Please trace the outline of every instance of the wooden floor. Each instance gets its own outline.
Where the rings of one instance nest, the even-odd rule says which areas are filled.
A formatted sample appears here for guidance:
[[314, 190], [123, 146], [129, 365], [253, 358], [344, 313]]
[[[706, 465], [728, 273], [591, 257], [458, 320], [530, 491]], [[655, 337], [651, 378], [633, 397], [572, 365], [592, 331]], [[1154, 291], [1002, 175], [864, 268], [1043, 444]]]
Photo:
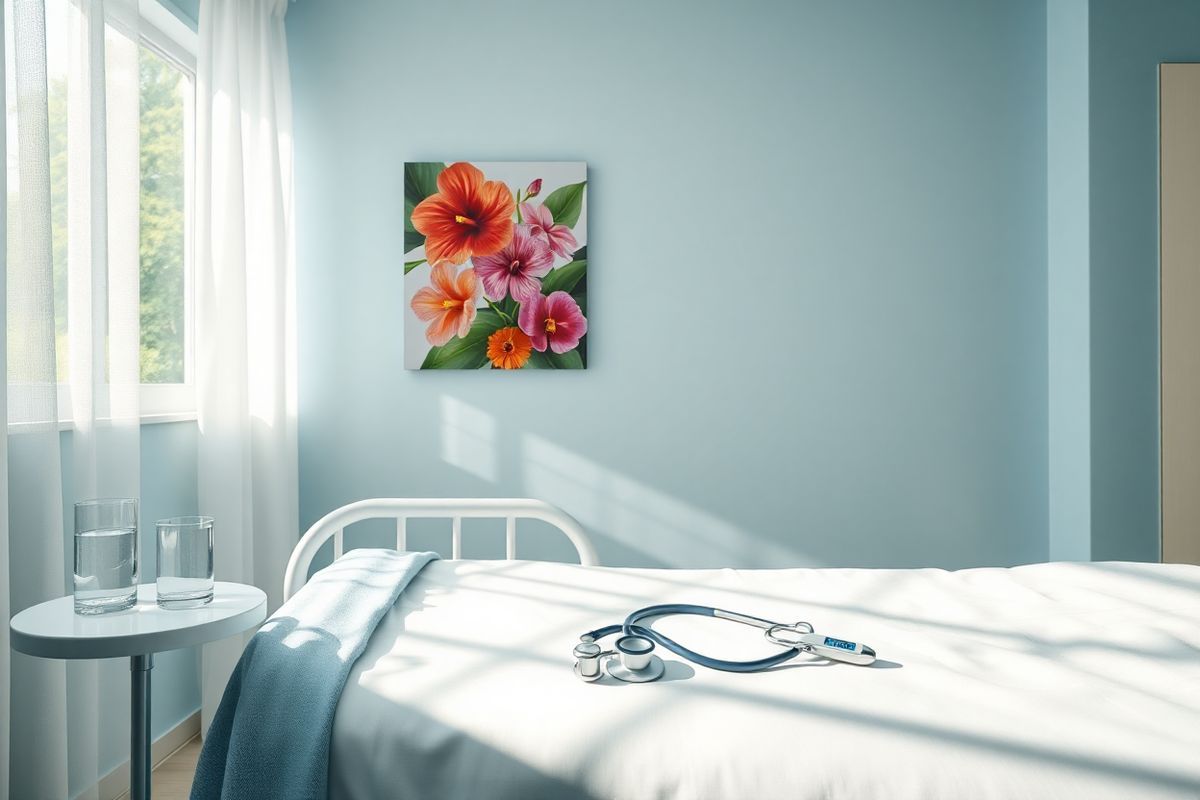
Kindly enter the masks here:
[[[154, 800], [187, 800], [201, 747], [201, 737], [196, 736], [160, 763], [152, 772], [152, 796]], [[128, 800], [128, 793], [124, 793], [118, 800]]]

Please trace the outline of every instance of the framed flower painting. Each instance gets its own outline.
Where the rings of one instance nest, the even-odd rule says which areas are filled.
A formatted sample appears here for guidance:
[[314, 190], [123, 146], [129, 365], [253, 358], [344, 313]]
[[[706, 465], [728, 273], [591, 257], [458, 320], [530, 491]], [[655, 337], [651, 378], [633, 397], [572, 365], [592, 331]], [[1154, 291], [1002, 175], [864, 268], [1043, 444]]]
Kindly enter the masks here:
[[409, 369], [585, 369], [587, 361], [587, 191], [585, 162], [410, 162], [405, 164], [404, 305], [405, 366]]

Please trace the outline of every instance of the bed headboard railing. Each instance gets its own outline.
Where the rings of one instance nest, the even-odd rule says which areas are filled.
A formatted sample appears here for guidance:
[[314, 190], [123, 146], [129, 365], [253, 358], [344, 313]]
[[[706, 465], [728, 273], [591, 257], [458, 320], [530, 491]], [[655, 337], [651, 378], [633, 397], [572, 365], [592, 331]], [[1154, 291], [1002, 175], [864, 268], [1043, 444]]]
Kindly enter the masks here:
[[371, 519], [394, 519], [396, 524], [396, 549], [407, 550], [406, 525], [409, 518], [451, 519], [451, 558], [461, 558], [462, 520], [466, 518], [504, 519], [506, 523], [506, 559], [516, 559], [516, 523], [518, 519], [537, 519], [552, 525], [566, 535], [577, 551], [581, 564], [591, 566], [599, 563], [595, 549], [579, 523], [563, 510], [542, 501], [531, 499], [488, 499], [478, 498], [456, 499], [377, 498], [358, 501], [341, 507], [331, 512], [318, 521], [307, 531], [294, 548], [287, 566], [284, 582], [284, 601], [288, 599], [306, 583], [312, 561], [323, 544], [332, 537], [335, 560], [344, 552], [344, 529], [354, 523]]

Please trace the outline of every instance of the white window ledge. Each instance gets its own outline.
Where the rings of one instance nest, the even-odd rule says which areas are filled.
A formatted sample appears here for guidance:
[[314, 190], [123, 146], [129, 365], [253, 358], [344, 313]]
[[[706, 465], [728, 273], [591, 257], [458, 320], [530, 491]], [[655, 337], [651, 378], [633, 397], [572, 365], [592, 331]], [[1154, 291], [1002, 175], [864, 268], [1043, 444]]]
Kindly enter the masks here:
[[[193, 422], [197, 421], [197, 413], [193, 411], [183, 411], [179, 412], [147, 414], [140, 416], [140, 426], [169, 423]], [[47, 423], [35, 422], [8, 422], [7, 427], [8, 435], [16, 435], [44, 430]], [[72, 420], [60, 420], [57, 424], [57, 431], [73, 431], [75, 427]], [[105, 419], [98, 419], [96, 423], [103, 425], [110, 421]]]
[[197, 411], [182, 411], [180, 412], [171, 412], [142, 415], [140, 419], [142, 425], [183, 422], [193, 422], [197, 421]]

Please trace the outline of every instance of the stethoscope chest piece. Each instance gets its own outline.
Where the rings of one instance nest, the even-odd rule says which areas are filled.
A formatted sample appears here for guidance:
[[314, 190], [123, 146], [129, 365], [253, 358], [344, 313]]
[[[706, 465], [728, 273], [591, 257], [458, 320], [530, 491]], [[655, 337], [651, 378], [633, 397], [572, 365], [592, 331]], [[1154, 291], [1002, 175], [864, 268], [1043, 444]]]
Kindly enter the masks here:
[[643, 683], [655, 681], [662, 677], [665, 671], [665, 665], [661, 658], [655, 655], [651, 655], [648, 660], [646, 666], [638, 670], [631, 669], [617, 657], [610, 658], [606, 664], [607, 671], [613, 678], [630, 683]]
[[616, 640], [615, 645], [619, 657], [610, 658], [606, 665], [607, 670], [612, 677], [625, 682], [634, 683], [650, 682], [661, 678], [665, 671], [665, 665], [659, 657], [653, 654], [654, 642], [646, 637], [635, 635], [625, 635]]

